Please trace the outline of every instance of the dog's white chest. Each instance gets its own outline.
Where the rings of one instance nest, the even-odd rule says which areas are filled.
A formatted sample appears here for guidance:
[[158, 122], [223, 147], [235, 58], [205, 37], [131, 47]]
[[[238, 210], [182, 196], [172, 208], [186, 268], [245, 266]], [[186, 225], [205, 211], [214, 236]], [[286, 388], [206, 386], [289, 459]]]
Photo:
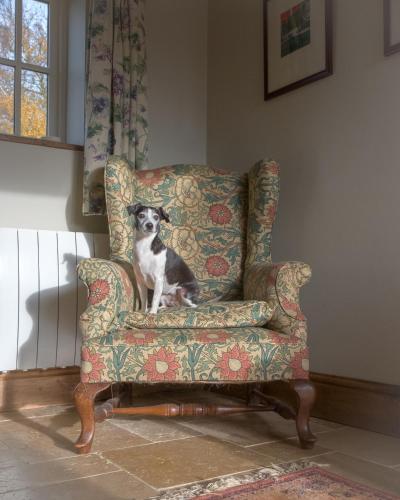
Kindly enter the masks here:
[[134, 250], [135, 250], [134, 269], [138, 279], [140, 279], [145, 284], [147, 288], [154, 289], [154, 285], [157, 279], [163, 278], [165, 273], [166, 255], [166, 250], [162, 250], [160, 253], [156, 254], [151, 250], [151, 241], [144, 239], [135, 243]]

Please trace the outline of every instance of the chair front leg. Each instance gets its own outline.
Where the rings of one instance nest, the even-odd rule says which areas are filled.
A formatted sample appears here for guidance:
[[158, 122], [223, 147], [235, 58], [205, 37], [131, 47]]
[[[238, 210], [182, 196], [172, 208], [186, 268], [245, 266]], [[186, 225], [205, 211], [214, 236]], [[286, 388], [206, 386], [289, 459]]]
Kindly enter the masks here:
[[289, 382], [297, 396], [298, 404], [296, 416], [296, 427], [301, 447], [305, 449], [312, 449], [316, 441], [316, 436], [311, 433], [309, 421], [311, 410], [314, 404], [316, 395], [314, 385], [308, 380], [293, 380]]
[[89, 453], [92, 445], [95, 429], [95, 422], [94, 403], [96, 395], [108, 388], [112, 384], [108, 383], [84, 383], [80, 382], [74, 392], [74, 400], [76, 408], [81, 420], [81, 433], [75, 445], [79, 454], [84, 454]]

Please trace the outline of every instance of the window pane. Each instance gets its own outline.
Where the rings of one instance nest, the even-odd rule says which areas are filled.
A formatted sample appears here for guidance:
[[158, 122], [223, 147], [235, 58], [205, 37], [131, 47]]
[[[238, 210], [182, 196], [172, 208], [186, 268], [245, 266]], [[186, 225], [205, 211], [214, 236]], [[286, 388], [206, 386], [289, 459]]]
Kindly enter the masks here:
[[22, 61], [28, 63], [43, 66], [48, 66], [48, 4], [37, 0], [23, 0], [23, 14], [22, 37]]
[[0, 65], [0, 133], [14, 134], [14, 68], [4, 65]]
[[26, 70], [22, 70], [21, 75], [21, 136], [40, 137], [47, 135], [47, 91], [48, 83], [46, 74]]
[[0, 56], [9, 59], [14, 59], [15, 43], [15, 0], [0, 0]]

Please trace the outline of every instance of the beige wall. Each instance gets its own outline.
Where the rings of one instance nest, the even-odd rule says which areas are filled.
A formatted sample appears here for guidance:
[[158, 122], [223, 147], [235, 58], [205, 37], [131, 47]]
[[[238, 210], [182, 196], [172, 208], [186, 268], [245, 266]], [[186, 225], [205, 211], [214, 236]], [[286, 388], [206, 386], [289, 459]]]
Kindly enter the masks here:
[[274, 260], [301, 259], [313, 265], [313, 281], [303, 291], [303, 307], [309, 318], [312, 369], [316, 371], [390, 383], [400, 383], [400, 317], [398, 313], [400, 298], [399, 220], [400, 150], [400, 54], [387, 58], [383, 58], [383, 25], [381, 0], [334, 0], [334, 76], [268, 102], [263, 101], [262, 0], [212, 0], [209, 4], [208, 161], [219, 167], [245, 169], [258, 159], [267, 156], [279, 159], [282, 169], [281, 201], [273, 242]]
[[147, 0], [147, 44], [149, 87], [150, 151], [150, 167], [176, 163], [206, 163], [207, 71], [207, 0]]

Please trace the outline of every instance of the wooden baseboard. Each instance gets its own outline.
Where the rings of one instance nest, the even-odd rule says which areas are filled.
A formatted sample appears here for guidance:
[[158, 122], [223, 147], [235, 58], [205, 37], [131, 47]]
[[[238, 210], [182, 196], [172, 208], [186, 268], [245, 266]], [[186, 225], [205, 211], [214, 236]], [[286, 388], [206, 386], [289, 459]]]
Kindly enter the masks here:
[[400, 386], [378, 383], [343, 377], [315, 373], [311, 373], [311, 379], [317, 388], [317, 398], [313, 412], [313, 416], [339, 423], [393, 436], [400, 437]]
[[14, 371], [12, 372], [0, 373], [0, 411], [6, 411], [38, 406], [45, 406], [55, 404], [71, 404], [73, 390], [79, 381], [79, 375], [80, 371], [79, 367], [69, 367], [67, 368], [57, 368], [42, 370]]
[[[313, 412], [313, 416], [339, 423], [393, 436], [400, 437], [400, 386], [391, 385], [365, 381], [349, 378], [315, 373], [311, 373], [311, 379], [317, 388], [317, 398]], [[0, 374], [0, 411], [55, 404], [71, 404], [73, 389], [79, 381], [79, 367], [70, 367], [41, 370], [17, 371]], [[217, 387], [215, 391], [228, 393], [237, 396], [245, 396], [245, 387], [240, 385], [234, 386], [228, 386]], [[283, 394], [282, 389], [279, 382], [271, 385], [271, 395]], [[143, 388], [144, 392], [152, 390]]]

